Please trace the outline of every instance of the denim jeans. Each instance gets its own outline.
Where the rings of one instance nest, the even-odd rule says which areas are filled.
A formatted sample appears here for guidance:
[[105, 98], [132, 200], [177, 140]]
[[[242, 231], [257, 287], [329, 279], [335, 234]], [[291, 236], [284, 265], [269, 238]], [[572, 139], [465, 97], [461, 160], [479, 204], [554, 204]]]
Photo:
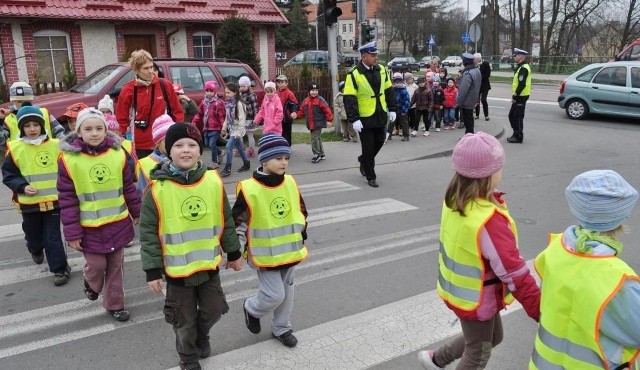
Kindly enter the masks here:
[[204, 134], [204, 144], [211, 149], [211, 158], [213, 163], [217, 163], [218, 152], [217, 143], [218, 138], [220, 133], [220, 131], [205, 131]]
[[452, 124], [456, 121], [455, 116], [455, 108], [444, 108], [444, 115], [443, 119], [445, 124]]
[[245, 152], [243, 144], [243, 139], [241, 138], [230, 137], [227, 142], [226, 149], [227, 147], [226, 160], [226, 165], [229, 166], [232, 164], [233, 152], [233, 147], [237, 148], [238, 152], [242, 158], [243, 162], [248, 162], [249, 160]]

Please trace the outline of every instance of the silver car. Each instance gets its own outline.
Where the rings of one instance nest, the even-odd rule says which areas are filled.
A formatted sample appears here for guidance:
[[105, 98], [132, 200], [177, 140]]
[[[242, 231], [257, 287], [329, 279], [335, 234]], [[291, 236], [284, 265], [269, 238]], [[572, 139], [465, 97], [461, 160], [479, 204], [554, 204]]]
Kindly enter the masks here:
[[592, 113], [596, 114], [640, 118], [640, 62], [622, 61], [615, 62], [591, 64], [574, 73], [562, 82], [558, 99], [559, 106], [566, 111], [567, 116], [571, 119], [583, 119]]

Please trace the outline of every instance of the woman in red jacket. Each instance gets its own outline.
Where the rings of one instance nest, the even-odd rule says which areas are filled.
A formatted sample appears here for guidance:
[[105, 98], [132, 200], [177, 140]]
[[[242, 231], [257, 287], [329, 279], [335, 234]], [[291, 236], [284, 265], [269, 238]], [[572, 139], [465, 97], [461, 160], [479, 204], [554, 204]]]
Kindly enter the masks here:
[[123, 85], [116, 105], [116, 115], [120, 128], [120, 134], [133, 133], [133, 140], [137, 157], [141, 159], [150, 154], [155, 146], [152, 139], [151, 125], [157, 118], [166, 113], [170, 115], [175, 122], [184, 122], [184, 112], [179, 100], [173, 89], [173, 85], [167, 80], [158, 77], [154, 72], [153, 59], [147, 51], [143, 50], [133, 51], [128, 62], [136, 75], [133, 80]]

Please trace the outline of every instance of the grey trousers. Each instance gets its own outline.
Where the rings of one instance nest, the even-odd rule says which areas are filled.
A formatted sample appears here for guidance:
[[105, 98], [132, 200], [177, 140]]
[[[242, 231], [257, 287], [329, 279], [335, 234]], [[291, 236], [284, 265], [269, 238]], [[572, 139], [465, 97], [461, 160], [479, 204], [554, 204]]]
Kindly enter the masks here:
[[312, 151], [314, 155], [324, 155], [323, 145], [322, 144], [321, 137], [322, 129], [313, 129], [315, 130], [310, 130], [311, 141]]
[[248, 312], [253, 316], [257, 318], [262, 318], [273, 311], [272, 333], [279, 336], [293, 328], [290, 319], [293, 308], [294, 298], [294, 266], [288, 268], [279, 270], [272, 270], [258, 269], [257, 274], [259, 282], [259, 292], [246, 300], [245, 306]]

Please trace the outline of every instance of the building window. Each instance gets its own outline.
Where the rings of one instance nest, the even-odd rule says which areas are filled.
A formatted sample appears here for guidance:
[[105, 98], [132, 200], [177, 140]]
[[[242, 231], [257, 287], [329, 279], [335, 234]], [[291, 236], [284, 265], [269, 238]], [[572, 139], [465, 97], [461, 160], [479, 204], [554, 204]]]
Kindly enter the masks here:
[[343, 24], [342, 27], [342, 32], [345, 33], [346, 31], [346, 24]]
[[196, 32], [193, 36], [193, 40], [194, 58], [210, 59], [215, 57], [214, 48], [214, 38], [213, 34], [206, 32]]
[[351, 39], [349, 41], [349, 46], [352, 47], [353, 47], [353, 43], [354, 41], [355, 40]]
[[353, 25], [351, 22], [349, 25], [349, 32], [352, 33], [353, 33]]
[[50, 30], [34, 32], [34, 41], [37, 60], [38, 76], [38, 82], [50, 83], [52, 82], [57, 83], [63, 81], [64, 71], [64, 64], [71, 61], [69, 38], [67, 33], [60, 31]]
[[346, 47], [346, 40], [342, 40], [342, 47]]

